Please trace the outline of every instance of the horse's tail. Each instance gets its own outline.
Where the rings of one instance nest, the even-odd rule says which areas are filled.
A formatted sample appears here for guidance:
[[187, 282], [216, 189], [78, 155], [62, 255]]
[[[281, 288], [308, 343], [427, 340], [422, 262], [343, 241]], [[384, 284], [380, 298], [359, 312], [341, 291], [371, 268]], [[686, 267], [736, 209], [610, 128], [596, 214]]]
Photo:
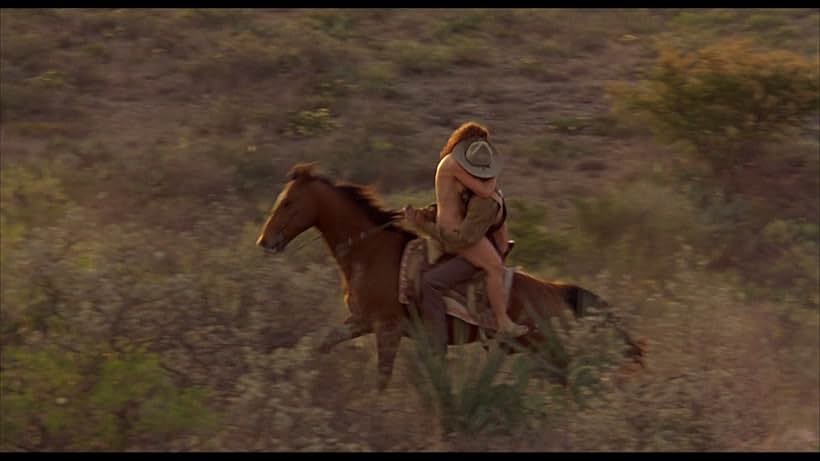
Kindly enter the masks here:
[[576, 318], [582, 317], [594, 310], [605, 310], [607, 322], [611, 324], [622, 337], [625, 342], [629, 347], [626, 353], [634, 362], [645, 368], [646, 344], [646, 338], [633, 338], [623, 326], [621, 321], [621, 317], [613, 310], [608, 302], [596, 294], [584, 288], [575, 285], [565, 284], [556, 284], [555, 286], [563, 299], [571, 308]]
[[588, 312], [590, 308], [608, 308], [609, 304], [599, 296], [590, 291], [576, 285], [562, 284], [556, 284], [559, 293], [562, 298], [571, 308], [576, 318], [582, 317]]

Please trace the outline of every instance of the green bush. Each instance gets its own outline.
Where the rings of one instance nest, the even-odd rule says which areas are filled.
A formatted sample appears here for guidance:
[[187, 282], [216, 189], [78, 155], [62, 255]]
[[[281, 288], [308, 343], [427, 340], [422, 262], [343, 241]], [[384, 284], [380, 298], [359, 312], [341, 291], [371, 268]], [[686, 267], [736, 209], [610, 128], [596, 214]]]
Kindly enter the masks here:
[[[3, 230], [2, 268], [3, 426], [2, 447], [17, 449], [20, 442], [28, 449], [119, 450], [140, 447], [162, 449], [193, 449], [203, 443], [194, 436], [212, 431], [217, 411], [209, 406], [239, 392], [237, 381], [260, 356], [266, 360], [271, 349], [293, 346], [308, 326], [320, 324], [320, 317], [304, 322], [312, 314], [284, 290], [321, 308], [323, 320], [339, 299], [327, 294], [338, 290], [333, 271], [325, 271], [324, 257], [306, 262], [304, 253], [294, 252], [282, 273], [270, 259], [263, 265], [253, 243], [258, 223], [246, 230], [237, 224], [238, 208], [213, 203], [190, 232], [169, 232], [148, 228], [140, 218], [140, 225], [90, 226], [92, 214], [75, 207], [68, 210], [66, 217], [36, 228], [24, 237]], [[227, 413], [231, 426], [246, 428], [247, 414]], [[301, 404], [289, 410], [297, 420], [305, 406]], [[270, 435], [287, 439], [286, 434], [273, 428]], [[266, 366], [258, 370], [263, 378], [273, 369]], [[254, 385], [267, 389], [267, 383], [253, 378]], [[278, 368], [287, 365], [281, 360], [272, 360]], [[237, 235], [228, 244], [224, 235]], [[286, 390], [287, 379], [279, 383]]]
[[611, 18], [590, 14], [585, 11], [571, 11], [565, 21], [571, 22], [571, 27], [565, 26], [564, 32], [559, 40], [559, 42], [564, 44], [572, 56], [578, 56], [589, 55], [601, 52], [609, 46], [609, 41], [613, 39], [615, 34], [611, 22]]
[[512, 151], [518, 156], [526, 158], [531, 166], [548, 169], [563, 169], [572, 161], [585, 157], [589, 155], [588, 149], [576, 142], [567, 142], [555, 136], [549, 135], [536, 138], [524, 140], [515, 144]]
[[356, 15], [350, 15], [349, 13], [336, 11], [318, 11], [309, 15], [309, 19], [312, 26], [331, 36], [342, 39], [349, 38], [353, 36], [357, 24]]
[[254, 34], [248, 33], [243, 33], [220, 42], [217, 49], [203, 56], [198, 56], [182, 64], [182, 69], [195, 83], [210, 85], [215, 87], [246, 82], [256, 82], [265, 80], [294, 68], [301, 62], [302, 58], [297, 50], [279, 47]]
[[328, 108], [321, 107], [314, 110], [302, 110], [292, 115], [288, 132], [291, 134], [306, 137], [317, 135], [331, 130], [337, 127], [338, 123], [332, 117]]
[[461, 66], [485, 66], [489, 67], [494, 65], [493, 58], [494, 60], [493, 50], [487, 46], [486, 42], [478, 39], [465, 37], [460, 37], [452, 40], [448, 43], [450, 56], [453, 64]]
[[697, 11], [681, 11], [672, 21], [672, 25], [681, 27], [698, 28], [716, 27], [731, 23], [737, 19], [738, 11], [727, 9], [706, 9]]
[[563, 69], [555, 69], [550, 63], [538, 56], [534, 57], [521, 57], [516, 62], [516, 70], [526, 77], [536, 80], [546, 82], [564, 82], [570, 80], [572, 77], [570, 73]]
[[196, 9], [181, 9], [175, 12], [176, 19], [191, 22], [191, 23], [204, 28], [218, 28], [228, 26], [238, 29], [246, 25], [254, 15], [251, 10], [244, 9], [222, 8], [198, 8]]
[[755, 30], [765, 30], [776, 29], [780, 26], [784, 25], [788, 23], [788, 19], [782, 16], [777, 15], [770, 12], [765, 13], [759, 13], [748, 16], [745, 21], [749, 28]]
[[647, 80], [635, 88], [616, 90], [620, 110], [636, 112], [646, 117], [655, 133], [665, 140], [689, 143], [697, 155], [708, 163], [719, 178], [730, 182], [736, 169], [760, 154], [764, 143], [779, 139], [790, 133], [790, 129], [801, 126], [806, 116], [818, 110], [818, 63], [784, 50], [761, 50], [744, 40], [730, 40], [688, 53], [662, 46], [658, 59]]
[[[54, 51], [56, 47], [55, 38], [51, 36], [47, 36], [28, 30], [15, 30], [13, 24], [20, 20], [20, 11], [9, 10], [4, 12], [4, 17], [8, 15], [11, 19], [9, 25], [4, 27], [1, 33], [3, 48], [2, 60], [5, 67], [17, 66], [29, 73], [42, 72], [44, 64]], [[4, 74], [11, 69], [3, 69]]]
[[563, 59], [571, 56], [571, 51], [562, 43], [554, 39], [546, 39], [538, 42], [533, 49], [533, 53], [539, 58], [553, 59], [554, 58]]
[[510, 200], [506, 203], [509, 208], [508, 217], [508, 233], [510, 238], [517, 242], [509, 256], [508, 262], [512, 265], [520, 264], [530, 271], [535, 271], [547, 265], [564, 265], [568, 248], [568, 244], [562, 235], [551, 230], [545, 229], [546, 209], [537, 203], [520, 200]]
[[493, 17], [485, 10], [477, 10], [473, 10], [461, 11], [447, 17], [434, 22], [433, 37], [440, 41], [445, 42], [457, 36], [466, 35], [480, 31], [484, 28], [485, 24]]
[[452, 50], [445, 46], [441, 45], [430, 45], [414, 41], [406, 40], [397, 40], [388, 43], [387, 48], [388, 53], [395, 61], [398, 66], [404, 73], [411, 74], [431, 74], [435, 73], [446, 72], [447, 64], [451, 63], [452, 59]]
[[184, 433], [192, 434], [212, 431], [216, 426], [215, 414], [202, 403], [207, 395], [199, 388], [176, 388], [155, 355], [137, 351], [125, 353], [110, 352], [78, 354], [52, 349], [33, 352], [25, 349], [6, 348], [3, 355], [4, 377], [2, 387], [3, 410], [2, 415], [2, 445], [33, 450], [123, 450], [137, 439], [149, 443]]
[[0, 114], [4, 121], [12, 123], [27, 121], [58, 121], [65, 124], [66, 119], [75, 119], [82, 114], [77, 106], [77, 97], [76, 93], [66, 80], [64, 73], [52, 70], [27, 80], [18, 81], [4, 79], [0, 86]]
[[29, 168], [21, 166], [9, 166], [0, 170], [1, 183], [0, 192], [0, 220], [2, 226], [4, 238], [34, 227], [48, 225], [61, 218], [64, 214], [69, 201], [63, 189], [61, 181], [46, 170]]
[[816, 290], [820, 281], [820, 265], [818, 265], [816, 256], [820, 250], [818, 244], [820, 237], [817, 224], [809, 223], [805, 219], [795, 220], [774, 219], [764, 226], [757, 237], [749, 239], [744, 249], [750, 259], [765, 255], [766, 264], [761, 264], [751, 271], [757, 281], [762, 279], [763, 283], [755, 288], [763, 288], [762, 292], [781, 301], [785, 295], [782, 287], [789, 287], [789, 291], [803, 294], [807, 306], [820, 307], [820, 293]]
[[396, 87], [398, 85], [397, 72], [394, 64], [383, 62], [376, 62], [364, 66], [361, 70], [362, 87], [369, 93], [385, 97], [390, 97], [398, 94]]
[[410, 325], [415, 342], [415, 353], [407, 357], [411, 367], [411, 378], [415, 389], [420, 395], [425, 405], [435, 414], [443, 433], [458, 432], [472, 434], [483, 432], [512, 432], [525, 418], [524, 399], [529, 377], [529, 366], [520, 356], [512, 368], [512, 376], [505, 379], [501, 372], [506, 354], [498, 348], [492, 349], [480, 366], [474, 362], [482, 360], [474, 355], [468, 358], [460, 351], [451, 351], [459, 354], [459, 359], [451, 366], [447, 360], [431, 353], [429, 338], [421, 321], [417, 318]]
[[579, 265], [575, 270], [601, 270], [605, 268], [615, 272], [622, 271], [653, 278], [661, 278], [675, 270], [672, 256], [683, 242], [699, 242], [701, 237], [694, 207], [684, 196], [668, 188], [650, 183], [639, 182], [619, 190], [612, 190], [596, 197], [576, 201], [576, 207], [573, 219], [575, 227], [569, 234], [572, 258]]
[[[378, 130], [361, 130], [346, 134], [347, 144], [339, 146], [333, 151], [326, 154], [328, 158], [323, 162], [332, 176], [340, 178], [354, 183], [365, 184], [379, 183], [381, 192], [389, 192], [394, 189], [408, 186], [418, 163], [402, 161], [406, 152], [404, 147], [395, 144], [391, 138], [377, 135]], [[435, 171], [430, 171], [431, 177]]]
[[[469, 434], [516, 433], [522, 425], [553, 417], [567, 397], [583, 408], [599, 400], [603, 384], [616, 366], [624, 363], [625, 344], [617, 330], [620, 314], [590, 304], [581, 318], [545, 319], [535, 313], [534, 306], [525, 306], [542, 336], [541, 340], [525, 347], [505, 340], [488, 342], [489, 352], [482, 352], [472, 346], [450, 347], [448, 353], [453, 360], [431, 354], [429, 334], [416, 316], [410, 323], [411, 336], [415, 339], [414, 354], [408, 354], [412, 384], [428, 408], [434, 412], [442, 431]], [[537, 392], [537, 387], [543, 389], [548, 381], [563, 392]], [[460, 332], [457, 326], [455, 332], [457, 344]], [[505, 350], [519, 352], [510, 357]]]

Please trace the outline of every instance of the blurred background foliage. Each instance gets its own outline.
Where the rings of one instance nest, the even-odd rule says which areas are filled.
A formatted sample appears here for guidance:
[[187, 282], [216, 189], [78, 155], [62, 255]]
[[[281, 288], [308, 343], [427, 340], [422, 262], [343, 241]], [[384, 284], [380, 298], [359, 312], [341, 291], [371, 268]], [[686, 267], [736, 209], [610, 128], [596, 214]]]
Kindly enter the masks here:
[[[816, 9], [471, 9], [433, 10], [411, 9], [13, 9], [0, 13], [0, 373], [0, 446], [5, 450], [818, 450], [819, 183], [818, 46], [820, 15]], [[648, 339], [649, 370], [626, 379], [591, 364], [591, 351], [613, 353], [580, 322], [562, 342], [573, 360], [567, 388], [539, 376], [533, 359], [486, 354], [476, 345], [450, 349], [450, 368], [436, 368], [407, 340], [388, 392], [376, 394], [374, 338], [357, 338], [324, 357], [313, 352], [319, 334], [345, 319], [336, 268], [314, 231], [307, 232], [284, 254], [268, 258], [253, 246], [256, 234], [294, 162], [316, 161], [330, 177], [374, 185], [391, 207], [431, 203], [436, 155], [451, 131], [467, 119], [485, 124], [508, 162], [500, 183], [509, 201], [509, 235], [518, 242], [509, 261], [540, 277], [578, 283], [614, 304], [631, 330]]]

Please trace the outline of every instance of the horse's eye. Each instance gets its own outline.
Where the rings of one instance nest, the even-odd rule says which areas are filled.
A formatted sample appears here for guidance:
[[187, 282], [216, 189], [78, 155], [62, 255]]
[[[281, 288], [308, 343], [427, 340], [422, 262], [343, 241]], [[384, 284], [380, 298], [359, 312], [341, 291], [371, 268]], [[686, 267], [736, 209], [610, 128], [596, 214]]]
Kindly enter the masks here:
[[286, 208], [290, 207], [291, 203], [292, 202], [286, 201], [285, 200], [282, 204], [282, 208]]

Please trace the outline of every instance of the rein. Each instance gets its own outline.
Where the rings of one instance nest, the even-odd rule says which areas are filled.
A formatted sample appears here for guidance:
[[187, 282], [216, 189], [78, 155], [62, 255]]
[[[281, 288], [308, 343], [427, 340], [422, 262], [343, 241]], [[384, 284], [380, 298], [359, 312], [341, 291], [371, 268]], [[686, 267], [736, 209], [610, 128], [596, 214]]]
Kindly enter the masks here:
[[[353, 244], [365, 239], [380, 231], [385, 229], [395, 222], [395, 220], [390, 220], [381, 225], [369, 229], [361, 232], [355, 237], [350, 237], [344, 241], [336, 245], [336, 254], [341, 257], [349, 251]], [[302, 243], [293, 250], [298, 251], [304, 248], [308, 245], [321, 238], [322, 234], [320, 234], [309, 240]]]
[[394, 220], [390, 220], [380, 225], [359, 233], [357, 237], [350, 237], [346, 240], [336, 245], [336, 253], [340, 258], [347, 253], [353, 245], [355, 243], [363, 240], [380, 231], [385, 229], [394, 223]]
[[321, 238], [323, 236], [320, 234], [305, 242], [303, 242], [298, 246], [294, 249], [294, 251], [298, 251], [302, 249], [308, 245]]

